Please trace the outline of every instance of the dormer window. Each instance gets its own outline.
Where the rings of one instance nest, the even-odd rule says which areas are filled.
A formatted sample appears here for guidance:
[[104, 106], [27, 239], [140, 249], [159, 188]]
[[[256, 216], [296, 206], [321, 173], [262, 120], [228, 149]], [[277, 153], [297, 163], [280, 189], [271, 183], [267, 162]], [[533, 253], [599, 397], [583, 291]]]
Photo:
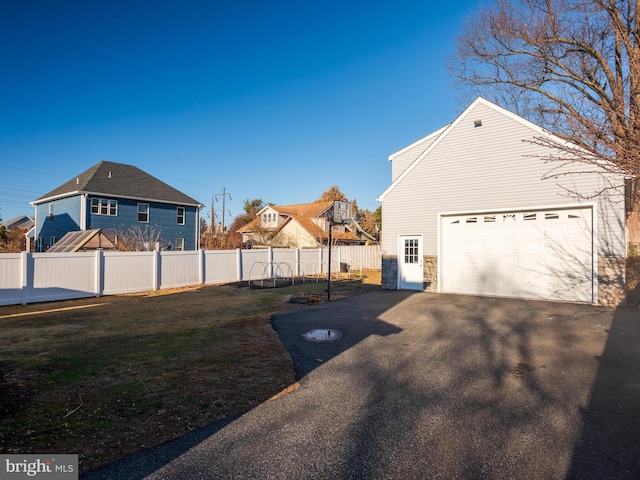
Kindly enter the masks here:
[[265, 226], [272, 226], [277, 225], [277, 214], [272, 212], [268, 213], [266, 213], [262, 215], [262, 224]]

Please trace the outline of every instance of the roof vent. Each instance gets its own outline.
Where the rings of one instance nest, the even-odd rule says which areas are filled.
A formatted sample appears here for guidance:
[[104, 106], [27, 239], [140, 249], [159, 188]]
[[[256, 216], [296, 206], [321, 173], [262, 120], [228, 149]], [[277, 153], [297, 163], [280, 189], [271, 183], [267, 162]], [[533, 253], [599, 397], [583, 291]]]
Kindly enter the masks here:
[[76, 182], [77, 185], [79, 185], [79, 177], [77, 177]]
[[108, 178], [112, 178], [112, 173], [110, 170], [108, 173]]
[[475, 128], [483, 126], [482, 125], [482, 120], [475, 120], [474, 122], [474, 126]]

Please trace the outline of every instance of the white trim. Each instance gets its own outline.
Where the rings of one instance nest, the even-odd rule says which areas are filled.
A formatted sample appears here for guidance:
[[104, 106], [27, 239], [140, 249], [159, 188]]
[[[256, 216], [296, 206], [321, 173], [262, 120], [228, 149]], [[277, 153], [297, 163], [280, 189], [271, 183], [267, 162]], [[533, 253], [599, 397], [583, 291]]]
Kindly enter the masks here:
[[201, 246], [200, 241], [200, 214], [199, 216], [200, 209], [196, 209], [196, 213], [195, 232], [195, 249], [199, 251]]
[[87, 212], [87, 206], [88, 198], [87, 194], [81, 194], [80, 199], [81, 199], [80, 208], [80, 230], [84, 232], [87, 228], [86, 222]]
[[43, 203], [69, 197], [80, 195], [87, 195], [116, 198], [127, 199], [137, 201], [160, 203], [172, 205], [180, 205], [197, 207], [201, 208], [205, 206], [200, 203], [190, 203], [156, 199], [141, 197], [137, 197], [100, 192], [80, 191], [75, 191], [73, 192], [69, 192], [50, 197], [40, 199], [30, 202], [29, 203], [33, 206]]
[[398, 151], [395, 152], [389, 155], [388, 160], [391, 161], [396, 157], [402, 154], [420, 144], [430, 140], [433, 137], [441, 134], [450, 125], [446, 125], [431, 133], [424, 137], [423, 137]]

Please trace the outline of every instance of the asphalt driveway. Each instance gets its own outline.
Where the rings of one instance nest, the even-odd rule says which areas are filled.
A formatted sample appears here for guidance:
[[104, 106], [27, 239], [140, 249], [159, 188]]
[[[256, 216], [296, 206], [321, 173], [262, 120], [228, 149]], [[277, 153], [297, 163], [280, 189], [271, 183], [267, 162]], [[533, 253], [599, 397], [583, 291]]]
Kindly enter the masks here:
[[[489, 479], [640, 478], [640, 312], [635, 309], [613, 309], [584, 305], [390, 291], [378, 291], [274, 316], [273, 325], [292, 356], [300, 379], [290, 392], [263, 404], [233, 421], [222, 423], [178, 441], [89, 474], [85, 478], [218, 479], [408, 479], [443, 478]], [[338, 329], [344, 337], [334, 342], [307, 343], [300, 335], [314, 328]]]

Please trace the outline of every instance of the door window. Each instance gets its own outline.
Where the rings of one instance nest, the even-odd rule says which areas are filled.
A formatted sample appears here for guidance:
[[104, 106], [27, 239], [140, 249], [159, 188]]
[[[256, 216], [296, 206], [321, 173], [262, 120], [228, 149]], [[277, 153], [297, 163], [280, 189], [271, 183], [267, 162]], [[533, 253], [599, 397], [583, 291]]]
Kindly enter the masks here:
[[417, 264], [419, 259], [418, 250], [418, 239], [404, 239], [404, 264]]

